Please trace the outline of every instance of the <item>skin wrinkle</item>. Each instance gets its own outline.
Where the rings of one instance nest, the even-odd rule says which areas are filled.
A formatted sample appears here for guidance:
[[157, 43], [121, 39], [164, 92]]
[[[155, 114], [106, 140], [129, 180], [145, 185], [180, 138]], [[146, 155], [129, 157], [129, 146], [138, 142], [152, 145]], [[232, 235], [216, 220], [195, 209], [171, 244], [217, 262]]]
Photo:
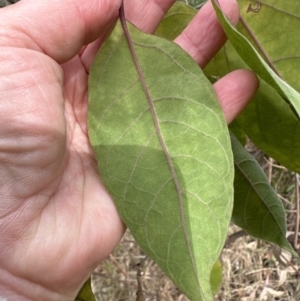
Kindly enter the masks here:
[[[23, 204], [22, 202], [15, 202], [15, 198], [11, 199], [13, 198], [7, 199], [9, 198], [5, 197], [6, 202], [12, 204], [10, 207], [6, 208], [0, 209], [0, 224], [1, 226], [3, 222], [2, 221], [3, 219], [8, 217], [13, 214], [15, 214], [15, 211], [17, 211], [17, 209], [21, 208]], [[1, 228], [0, 233], [4, 232], [2, 226], [0, 228]], [[2, 244], [3, 240], [0, 240], [1, 242], [0, 244]]]
[[[54, 135], [43, 133], [35, 135], [34, 134], [28, 135], [29, 133], [24, 134], [20, 133], [15, 135], [10, 135], [7, 137], [13, 137], [12, 141], [11, 146], [6, 148], [2, 147], [2, 152], [9, 153], [8, 155], [14, 154], [14, 157], [10, 159], [3, 159], [4, 163], [5, 163], [11, 166], [17, 166], [15, 165], [22, 166], [27, 166], [27, 163], [25, 159], [29, 158], [30, 161], [31, 159], [28, 155], [35, 156], [40, 154], [43, 159], [43, 152], [49, 149], [55, 142], [59, 142], [60, 138], [52, 137]], [[23, 145], [19, 148], [19, 144], [14, 144], [16, 138], [20, 138]], [[50, 140], [44, 144], [39, 143], [44, 140], [45, 136], [48, 136]], [[35, 150], [36, 147], [32, 145], [36, 145], [38, 144], [41, 146]], [[50, 166], [47, 164], [41, 167], [45, 167]], [[47, 162], [53, 158], [47, 158]], [[26, 140], [26, 144], [25, 146], [24, 140]], [[31, 141], [31, 144], [27, 143]], [[19, 158], [19, 160], [15, 160]]]
[[[27, 25], [26, 18], [27, 17], [21, 17], [23, 18], [16, 17], [18, 18], [14, 18], [14, 20], [18, 20], [17, 23], [13, 23], [9, 29], [8, 31], [7, 27], [4, 31], [4, 35], [3, 37], [3, 33], [0, 29], [0, 45], [6, 45], [6, 47], [8, 47], [13, 46], [13, 47], [29, 49], [35, 50], [41, 52], [41, 48], [37, 46], [39, 45], [35, 43], [34, 43], [31, 37], [27, 35], [26, 30]], [[1, 15], [2, 11], [0, 11], [0, 21], [1, 19]], [[0, 28], [5, 26], [1, 26], [1, 21], [0, 24]], [[22, 21], [21, 23], [19, 20], [20, 18]], [[13, 41], [13, 43], [10, 42]]]
[[[74, 101], [69, 101], [74, 108], [73, 113], [75, 120], [80, 126], [83, 133], [87, 136], [87, 127], [85, 126], [83, 127], [84, 123], [86, 125], [85, 121], [87, 117], [88, 101], [88, 86], [81, 87], [79, 83], [87, 79], [88, 74], [87, 76], [81, 59], [78, 55], [71, 60], [72, 64], [76, 61], [77, 66], [83, 67], [82, 71], [79, 73], [75, 73], [75, 76], [71, 76], [73, 70], [67, 67], [71, 64], [65, 64], [63, 68], [65, 71], [66, 76], [68, 80], [65, 84], [66, 90], [72, 92], [67, 94], [67, 99]], [[68, 85], [72, 88], [67, 89]], [[68, 113], [64, 115], [69, 115]]]
[[[30, 70], [30, 67], [25, 74], [25, 69], [21, 74], [19, 73], [12, 75], [16, 78], [21, 79], [27, 75], [27, 85], [26, 89], [23, 88], [25, 81], [18, 82], [17, 87], [10, 87], [14, 89], [12, 92], [15, 94], [19, 94], [23, 91], [23, 96], [20, 100], [20, 104], [22, 109], [21, 113], [17, 111], [9, 113], [9, 117], [16, 116], [17, 122], [19, 122], [19, 118], [22, 118], [22, 122], [26, 125], [26, 122], [31, 122], [31, 120], [35, 120], [35, 124], [39, 118], [42, 125], [44, 123], [43, 118], [43, 112], [47, 111], [50, 119], [52, 114], [52, 119], [54, 123], [58, 122], [52, 110], [51, 98], [45, 96], [45, 90], [51, 89], [54, 95], [59, 94], [61, 89], [57, 83], [56, 85], [57, 80], [52, 77], [51, 80], [47, 79], [41, 81], [40, 70], [37, 66], [33, 66]], [[42, 94], [45, 101], [40, 103], [39, 107], [33, 107], [31, 104], [31, 100], [24, 102], [24, 95], [27, 99], [27, 96], [29, 89], [36, 87], [38, 94]], [[30, 118], [26, 117], [27, 121], [23, 119], [31, 111]], [[31, 80], [28, 82], [28, 74], [32, 75], [31, 76]], [[9, 102], [8, 104], [4, 107], [9, 107]], [[47, 69], [47, 73], [51, 71]], [[10, 96], [12, 97], [12, 99], [15, 95]], [[57, 89], [52, 90], [56, 87]], [[41, 116], [39, 115], [41, 111]], [[6, 113], [5, 117], [8, 115]]]
[[[20, 210], [20, 214], [21, 212], [23, 216], [25, 214], [24, 213], [30, 209], [30, 211], [34, 210], [39, 209], [35, 214], [35, 217], [32, 218], [32, 216], [30, 217], [29, 222], [36, 222], [37, 218], [39, 221], [40, 217], [40, 213], [44, 210], [46, 205], [48, 204], [48, 200], [50, 199], [51, 195], [48, 195], [41, 193], [35, 198], [30, 197], [22, 199], [18, 198], [20, 200], [16, 202], [16, 198], [9, 200], [12, 205], [11, 207], [5, 210], [9, 215], [14, 213], [18, 207]], [[8, 201], [7, 197], [5, 201]], [[18, 220], [18, 217], [14, 219]], [[1, 219], [3, 218], [1, 215]]]
[[[76, 5], [77, 10], [80, 16], [80, 19], [83, 20], [84, 20], [83, 15], [84, 15], [83, 13], [82, 6], [80, 5]], [[82, 36], [87, 36], [88, 34], [88, 30], [84, 21], [83, 23], [82, 21], [83, 25], [84, 30], [82, 30], [86, 33]], [[96, 1], [97, 3], [100, 1]], [[84, 44], [83, 42], [82, 44]]]
[[[58, 15], [60, 16], [60, 20], [55, 20], [53, 23], [49, 15], [43, 24], [48, 23], [46, 26], [45, 24], [44, 26], [49, 27], [49, 25], [48, 24], [51, 23], [53, 24], [53, 29], [58, 22], [60, 25], [59, 31], [60, 31], [61, 36], [66, 37], [70, 34], [68, 30], [66, 29], [69, 27], [64, 17], [65, 14], [63, 10], [64, 7], [60, 6], [57, 6]], [[54, 31], [49, 31], [48, 35], [43, 35], [43, 36], [42, 40], [36, 40], [36, 37], [32, 35], [31, 36], [29, 32], [29, 37], [32, 41], [36, 41], [41, 52], [47, 55], [49, 55], [47, 48], [51, 48], [48, 46], [50, 45], [57, 39], [52, 37], [54, 36], [55, 38], [56, 34]], [[57, 47], [56, 52], [60, 53], [59, 48], [58, 49]], [[77, 36], [81, 36], [83, 34], [81, 34]], [[65, 41], [66, 45], [68, 45], [67, 41], [66, 43]]]
[[[22, 170], [22, 175], [18, 175], [19, 173], [17, 170], [16, 174], [11, 178], [15, 180], [19, 177], [23, 177], [23, 181], [18, 181], [12, 188], [13, 194], [19, 193], [19, 197], [24, 194], [24, 187], [31, 188], [26, 184], [31, 182], [30, 178], [40, 172], [44, 173], [44, 171], [48, 169], [46, 168], [53, 167], [49, 169], [52, 170], [57, 167], [55, 166], [61, 165], [59, 159], [66, 156], [62, 152], [62, 156], [57, 157], [55, 152], [51, 157], [44, 158], [43, 152], [48, 150], [52, 148], [52, 145], [55, 145], [56, 140], [60, 137], [53, 137], [55, 140], [52, 139], [47, 141], [46, 145], [41, 144], [38, 135], [38, 139], [34, 139], [33, 144], [28, 145], [27, 153], [20, 155], [16, 154], [15, 159], [13, 158], [6, 164], [10, 164], [7, 167], [11, 169], [12, 166], [15, 166], [12, 171], [14, 174], [17, 166], [24, 168], [28, 166], [27, 161], [31, 161], [31, 157], [36, 157], [39, 163], [34, 169], [30, 168], [30, 174], [24, 174]], [[59, 175], [60, 171], [63, 166], [58, 169], [57, 174]], [[45, 137], [41, 132], [42, 141]], [[54, 181], [58, 181], [58, 178], [54, 177]], [[39, 190], [35, 190], [34, 193], [40, 192]], [[48, 181], [48, 185], [51, 186], [51, 182]], [[41, 189], [39, 185], [38, 184], [37, 188]], [[30, 192], [28, 191], [29, 195], [34, 192]], [[39, 148], [36, 148], [36, 145], [39, 145]], [[46, 175], [39, 178], [45, 178]], [[56, 160], [52, 161], [54, 157]], [[8, 170], [6, 168], [6, 175]], [[27, 156], [30, 154], [30, 157]], [[34, 153], [31, 152], [34, 151]], [[20, 186], [20, 188], [17, 187]]]
[[[13, 262], [15, 261], [14, 257], [12, 257], [13, 255], [11, 252], [11, 250], [19, 247], [22, 251], [22, 245], [25, 245], [33, 238], [37, 231], [39, 223], [40, 217], [40, 215], [36, 213], [37, 219], [32, 218], [32, 216], [28, 217], [28, 227], [27, 229], [23, 227], [21, 223], [15, 223], [19, 225], [16, 229], [18, 231], [15, 231], [14, 235], [11, 235], [10, 238], [11, 242], [7, 242], [7, 235], [5, 243], [4, 242], [1, 238], [2, 244], [4, 244], [4, 249], [2, 246], [1, 248], [4, 253], [7, 248], [7, 254], [8, 256], [4, 262], [3, 260], [4, 263]], [[17, 221], [20, 220], [21, 216], [21, 212], [19, 212], [19, 214], [11, 219], [11, 222], [14, 222], [13, 218]], [[30, 206], [30, 200], [27, 200], [29, 201], [23, 203], [25, 207], [23, 210], [26, 210], [26, 206]], [[20, 255], [25, 259], [26, 255], [24, 252]], [[6, 265], [5, 264], [1, 266], [4, 269]], [[2, 256], [6, 255], [2, 252]]]
[[[12, 292], [8, 295], [12, 298], [14, 298], [14, 293], [17, 298], [21, 296], [27, 299], [22, 299], [22, 301], [43, 300], [43, 301], [52, 300], [58, 301], [65, 300], [61, 298], [67, 298], [69, 301], [68, 296], [64, 295], [64, 296], [50, 289], [43, 287], [41, 284], [32, 282], [26, 279], [24, 284], [24, 280], [21, 276], [11, 273], [6, 270], [0, 269], [2, 277], [0, 275], [0, 279], [8, 279], [12, 278], [14, 282], [5, 281], [6, 285], [5, 286], [5, 290]], [[34, 293], [36, 289], [39, 293], [40, 299], [36, 299]], [[32, 284], [35, 288], [30, 288]], [[23, 294], [24, 291], [27, 294]], [[16, 300], [18, 299], [10, 299], [12, 300]], [[51, 300], [50, 298], [51, 295]]]
[[[218, 38], [218, 34], [217, 27], [221, 26], [220, 25], [212, 21], [207, 31], [205, 32], [206, 34], [204, 37], [204, 39], [213, 41], [213, 40]], [[211, 56], [207, 55], [206, 56], [203, 54], [207, 53], [206, 49], [202, 46], [205, 43], [201, 43], [198, 47], [198, 48], [202, 49], [200, 51], [202, 54], [202, 59], [199, 59], [199, 61], [204, 62], [209, 62], [209, 57]], [[213, 13], [212, 11], [208, 19], [212, 19], [213, 15]], [[196, 40], [190, 39], [190, 43], [191, 43], [196, 42], [194, 41]], [[194, 43], [194, 46], [195, 48], [198, 46]], [[205, 65], [202, 64], [201, 67], [203, 68]], [[225, 41], [225, 36], [224, 39]]]
[[[2, 225], [1, 228], [1, 232], [4, 237], [8, 238], [6, 232], [10, 232], [8, 231], [10, 230], [12, 225], [14, 225], [21, 215], [25, 215], [21, 211], [14, 212], [14, 214], [9, 215], [9, 218], [5, 220], [4, 228]], [[11, 246], [14, 245], [22, 238], [23, 234], [22, 232], [24, 231], [24, 232], [28, 230], [24, 229], [20, 224], [20, 226], [15, 229], [15, 231], [8, 237], [11, 239], [11, 243], [9, 247], [13, 247]], [[2, 240], [2, 244], [6, 245], [6, 241]], [[27, 203], [22, 203], [20, 207], [22, 207]], [[11, 255], [11, 253], [8, 254]]]
[[[213, 39], [212, 35], [220, 34], [217, 32], [216, 34], [213, 30], [217, 28], [210, 28], [213, 27], [211, 26], [216, 27], [217, 24], [214, 21], [214, 17], [212, 20], [213, 12], [214, 11], [210, 11], [210, 12], [207, 17], [207, 18], [210, 22], [207, 25], [207, 30], [205, 30], [203, 36], [202, 34], [201, 38], [195, 39], [194, 37], [194, 33], [189, 31], [184, 31], [182, 35], [182, 38], [186, 40], [189, 44], [191, 46], [194, 48], [195, 48], [195, 52], [196, 54], [199, 50], [199, 46], [200, 48], [206, 43], [201, 43], [202, 41], [207, 39], [208, 37], [210, 40], [214, 40], [215, 36], [214, 37]], [[199, 51], [202, 52], [203, 50]], [[192, 57], [194, 57], [193, 54]]]
[[[5, 89], [12, 92], [11, 98], [14, 98], [16, 93], [17, 94], [27, 95], [29, 90], [35, 86], [39, 89], [42, 94], [44, 94], [44, 89], [41, 89], [41, 85], [51, 86], [52, 91], [54, 84], [57, 89], [53, 90], [56, 92], [59, 94], [61, 90], [60, 85], [62, 81], [62, 72], [56, 65], [52, 64], [53, 68], [44, 68], [48, 75], [44, 80], [40, 75], [41, 71], [41, 66], [45, 66], [44, 62], [43, 62], [45, 58], [41, 59], [41, 56], [38, 56], [38, 59], [31, 68], [25, 67], [20, 69], [16, 72], [13, 73], [13, 79], [17, 78], [19, 80], [5, 80], [10, 78], [11, 72], [6, 73], [4, 78], [1, 76], [1, 83], [5, 82], [7, 84], [1, 90]], [[22, 114], [27, 113], [24, 109], [25, 104], [28, 108], [31, 104], [28, 102], [24, 103], [21, 97], [19, 101], [22, 106]], [[29, 84], [28, 78], [28, 74], [30, 74], [32, 79]], [[51, 100], [46, 98], [48, 97], [43, 97], [47, 102]], [[15, 67], [11, 66], [12, 67], [4, 70], [11, 70]], [[55, 70], [55, 77], [51, 75]], [[14, 114], [19, 114], [17, 110]], [[26, 89], [23, 88], [26, 83]], [[8, 101], [7, 97], [6, 95], [5, 100]], [[3, 101], [0, 105], [3, 106]], [[10, 64], [7, 64], [9, 68]], [[29, 56], [31, 53], [31, 49], [30, 51]], [[26, 60], [25, 55], [24, 58]], [[48, 108], [50, 107], [48, 104]]]
[[[19, 200], [19, 202], [23, 202], [24, 199], [29, 198], [34, 194], [37, 193], [46, 193], [45, 189], [39, 185], [34, 189], [31, 188], [29, 184], [32, 183], [31, 179], [36, 177], [36, 175], [38, 175], [42, 172], [38, 172], [38, 170], [32, 170], [30, 174], [22, 175], [22, 179], [23, 180], [18, 183], [13, 183], [10, 190], [8, 193], [12, 194], [15, 198]], [[49, 186], [52, 186], [53, 182], [48, 182]], [[55, 179], [56, 183], [57, 179]], [[54, 165], [55, 163], [51, 164]], [[43, 178], [45, 177], [40, 177]]]
[[[7, 122], [12, 122], [14, 125], [14, 122], [18, 122], [24, 126], [31, 123], [34, 124], [38, 124], [43, 125], [43, 120], [40, 114], [42, 110], [39, 108], [32, 108], [31, 104], [29, 103], [21, 103], [20, 106], [20, 110], [22, 110], [22, 114], [20, 114], [20, 111], [10, 112], [6, 112], [9, 113], [9, 119], [6, 113], [4, 111], [2, 115], [3, 117], [3, 125]], [[7, 132], [5, 133], [1, 133], [2, 138], [11, 136], [15, 136], [18, 135], [13, 133], [15, 128], [17, 128], [16, 124], [9, 132], [9, 136]], [[10, 98], [6, 99], [7, 104], [15, 99], [16, 95], [12, 95]], [[24, 99], [27, 95], [25, 90], [24, 93], [14, 93], [17, 94], [21, 99], [20, 95]], [[31, 132], [27, 131], [28, 134], [32, 134], [34, 132]], [[49, 107], [49, 113], [53, 113], [52, 110], [51, 111]], [[37, 85], [33, 85], [29, 88], [35, 88], [33, 87]], [[33, 122], [33, 120], [37, 120], [39, 122]], [[21, 126], [17, 127], [21, 130], [22, 128]], [[20, 92], [23, 92], [21, 87]], [[55, 124], [56, 119], [53, 119]], [[15, 89], [14, 92], [18, 90], [19, 89]]]
[[[53, 164], [53, 161], [50, 165], [54, 165], [56, 163], [54, 162]], [[43, 148], [40, 148], [39, 151], [40, 153]], [[45, 147], [45, 149], [47, 148], [49, 147]], [[49, 166], [48, 164], [47, 162], [47, 166]], [[55, 140], [57, 139], [56, 137]], [[51, 133], [51, 135], [52, 135], [52, 134]], [[44, 137], [43, 138], [44, 140]], [[51, 142], [51, 144], [52, 144], [52, 143]], [[43, 160], [42, 161], [43, 163]], [[27, 180], [28, 180], [28, 179], [27, 178]]]
[[154, 2], [156, 3], [157, 7], [159, 7], [161, 9], [161, 13], [164, 14], [166, 13], [175, 2], [175, 0], [168, 1], [164, 0], [155, 0]]
[[[83, 20], [83, 14], [80, 5], [76, 5], [77, 11], [80, 18], [77, 18], [77, 20], [81, 19], [79, 20], [82, 21], [77, 23], [83, 26], [81, 26], [80, 34], [78, 34], [78, 37], [82, 37], [80, 41], [78, 41], [78, 44], [84, 44], [84, 37], [86, 36], [87, 30], [85, 22]], [[69, 26], [68, 21], [67, 23], [64, 17], [66, 14], [63, 12], [61, 7], [59, 5], [62, 24], [62, 28], [64, 31], [64, 36], [66, 36], [70, 35], [70, 34], [67, 29]], [[75, 53], [75, 50], [74, 51]]]

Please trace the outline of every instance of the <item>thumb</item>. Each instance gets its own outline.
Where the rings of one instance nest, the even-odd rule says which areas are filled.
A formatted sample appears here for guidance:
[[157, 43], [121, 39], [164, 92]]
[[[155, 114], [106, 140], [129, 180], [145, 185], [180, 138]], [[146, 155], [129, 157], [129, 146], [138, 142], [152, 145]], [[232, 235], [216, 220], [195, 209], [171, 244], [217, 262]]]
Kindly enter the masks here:
[[42, 52], [54, 59], [60, 64], [69, 60], [78, 53], [82, 46], [93, 41], [104, 33], [108, 28], [116, 17], [122, 0], [71, 0], [67, 1], [55, 0], [45, 0], [41, 1], [31, 0], [23, 0], [15, 4], [4, 8], [0, 10], [0, 46], [26, 48]]

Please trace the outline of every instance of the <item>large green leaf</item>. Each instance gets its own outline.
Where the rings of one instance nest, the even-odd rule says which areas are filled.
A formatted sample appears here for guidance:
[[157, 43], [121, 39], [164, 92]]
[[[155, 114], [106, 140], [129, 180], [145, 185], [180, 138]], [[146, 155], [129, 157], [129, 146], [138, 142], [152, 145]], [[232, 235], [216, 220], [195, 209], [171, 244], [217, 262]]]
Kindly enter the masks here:
[[212, 0], [216, 13], [223, 28], [232, 44], [239, 54], [252, 70], [254, 71], [269, 84], [277, 90], [280, 95], [290, 104], [293, 109], [296, 116], [300, 119], [300, 94], [279, 77], [269, 66], [246, 38], [231, 24], [223, 13], [218, 4], [218, 0]]
[[293, 249], [290, 245], [286, 238], [286, 225], [284, 209], [281, 202], [276, 193], [269, 183], [265, 174], [257, 162], [244, 148], [233, 134], [231, 134], [231, 140], [234, 156], [235, 173], [234, 186], [234, 207], [232, 217], [232, 221], [254, 237], [266, 240], [286, 249], [297, 256]]
[[[129, 26], [132, 43], [130, 48], [119, 22], [101, 47], [90, 72], [89, 87], [89, 135], [98, 160], [100, 173], [107, 188], [113, 196], [119, 213], [141, 247], [154, 260], [191, 300], [213, 300], [209, 275], [223, 247], [231, 216], [232, 204], [233, 164], [227, 127], [219, 104], [216, 99], [211, 85], [194, 61], [179, 46], [160, 38], [144, 34], [132, 26]], [[135, 62], [140, 70], [138, 74]]]

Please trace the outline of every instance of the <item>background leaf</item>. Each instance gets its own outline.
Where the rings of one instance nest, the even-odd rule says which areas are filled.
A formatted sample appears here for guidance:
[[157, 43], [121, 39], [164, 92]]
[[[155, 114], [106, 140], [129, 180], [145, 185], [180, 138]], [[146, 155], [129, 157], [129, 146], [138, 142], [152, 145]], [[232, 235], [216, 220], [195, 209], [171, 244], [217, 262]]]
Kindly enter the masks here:
[[[143, 250], [160, 265], [163, 270], [191, 300], [212, 300], [210, 277], [211, 271], [224, 245], [232, 210], [232, 197], [233, 169], [229, 137], [223, 114], [210, 84], [197, 65], [180, 47], [163, 39], [147, 35], [130, 26], [130, 32], [151, 100], [149, 104], [139, 79], [129, 47], [120, 25], [119, 23], [105, 41], [91, 69], [89, 85], [89, 135], [98, 160], [100, 173], [108, 190], [113, 196], [120, 215]], [[165, 152], [159, 140], [160, 134], [166, 146]], [[155, 129], [156, 118], [159, 128], [159, 133]], [[155, 108], [155, 117], [150, 111]]]
[[249, 137], [258, 147], [285, 167], [298, 173], [300, 173], [300, 122], [299, 120], [292, 111], [290, 107], [275, 90], [263, 81], [261, 81], [259, 91], [254, 97], [250, 103], [238, 118], [238, 122], [243, 128]]
[[[242, 113], [237, 118], [239, 124], [248, 136], [258, 147], [277, 161], [289, 169], [299, 173], [300, 171], [300, 158], [298, 155], [300, 151], [300, 122], [291, 108], [277, 91], [261, 79], [260, 88], [250, 103]], [[242, 68], [249, 68], [233, 47], [229, 40], [204, 70], [208, 77], [217, 79], [225, 75], [231, 71]], [[241, 21], [236, 28], [250, 39], [249, 33], [245, 28]], [[276, 36], [270, 37], [266, 34], [266, 40], [273, 44], [277, 44]], [[241, 12], [242, 16], [247, 15], [246, 11], [249, 6], [249, 2], [242, 7]], [[255, 17], [256, 22], [260, 22], [261, 14], [252, 12]], [[260, 35], [264, 36], [264, 29], [262, 26]], [[300, 68], [293, 68], [295, 72], [299, 72]], [[287, 1], [286, 3], [287, 7], [291, 1]], [[239, 4], [246, 1], [239, 0]], [[290, 40], [287, 44], [292, 44]], [[263, 52], [268, 51], [263, 48]], [[285, 29], [287, 24], [283, 25]], [[262, 41], [261, 45], [265, 46]]]
[[244, 146], [247, 144], [247, 138], [246, 133], [245, 133], [240, 125], [240, 123], [235, 119], [230, 123], [229, 128], [230, 132], [233, 133], [240, 143]]
[[[255, 13], [255, 9], [259, 7], [257, 3], [249, 3], [249, 1], [239, 0], [240, 10], [242, 20], [237, 29], [248, 38], [279, 76], [296, 89], [300, 91], [300, 68], [296, 68], [300, 62], [300, 36], [296, 32], [300, 25], [300, 3], [291, 0], [283, 1], [274, 1], [266, 0], [260, 6], [259, 10]], [[261, 81], [260, 89], [250, 104], [242, 114], [238, 118], [239, 122], [246, 132], [249, 137], [258, 147], [289, 169], [299, 173], [300, 171], [300, 159], [299, 155], [300, 149], [300, 122], [288, 105], [284, 103], [284, 99], [271, 87], [265, 81]]]
[[197, 9], [200, 9], [207, 0], [179, 0], [179, 2], [184, 2], [184, 3], [189, 5]]
[[262, 54], [273, 70], [285, 81], [295, 89], [300, 91], [300, 83], [299, 79], [300, 71], [296, 66], [300, 66], [300, 37], [299, 33], [300, 23], [300, 2], [292, 0], [280, 1], [282, 0], [268, 0], [253, 2], [245, 0], [238, 0], [241, 16], [241, 21], [243, 25], [241, 32], [248, 37], [253, 37], [252, 43]]
[[197, 13], [197, 10], [181, 2], [176, 2], [169, 10], [161, 22], [156, 30], [155, 35], [165, 38], [171, 41], [173, 41], [177, 36], [181, 34], [181, 33]]
[[227, 19], [220, 8], [217, 0], [212, 0], [216, 13], [221, 24], [229, 39], [236, 50], [243, 59], [253, 71], [254, 71], [276, 90], [291, 106], [296, 116], [300, 119], [300, 94], [280, 78], [276, 74], [268, 65], [262, 58], [259, 54], [251, 44]]
[[218, 260], [214, 265], [211, 272], [210, 278], [213, 295], [217, 294], [218, 291], [221, 285], [222, 281], [222, 266], [220, 261]]
[[282, 203], [269, 183], [265, 174], [257, 162], [245, 149], [239, 142], [233, 134], [231, 134], [231, 141], [234, 152], [235, 175], [234, 184], [234, 196], [235, 202], [232, 217], [232, 221], [237, 225], [244, 229], [248, 233], [256, 238], [260, 238], [273, 243], [289, 251], [297, 256], [293, 249], [290, 245], [286, 238], [286, 225], [284, 209]]
[[[278, 162], [293, 171], [300, 173], [300, 140], [300, 122], [294, 113], [291, 108], [277, 91], [261, 79], [259, 89], [256, 94], [248, 105], [237, 118], [238, 126], [235, 125], [234, 133], [236, 134], [240, 125], [240, 131], [244, 131], [254, 144]], [[236, 69], [247, 68], [247, 66], [232, 46], [229, 40], [204, 70], [208, 77], [219, 78]]]
[[85, 283], [78, 294], [75, 300], [76, 301], [96, 301], [96, 300], [92, 291], [91, 286], [91, 278], [89, 278]]

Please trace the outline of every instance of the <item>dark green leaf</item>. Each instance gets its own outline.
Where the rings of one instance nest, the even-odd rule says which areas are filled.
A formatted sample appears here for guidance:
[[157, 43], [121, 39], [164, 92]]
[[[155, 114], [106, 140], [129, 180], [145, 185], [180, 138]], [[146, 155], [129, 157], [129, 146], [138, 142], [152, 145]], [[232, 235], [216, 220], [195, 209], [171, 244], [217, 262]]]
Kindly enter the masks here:
[[197, 9], [201, 8], [206, 1], [207, 3], [207, 0], [177, 0], [180, 2], [184, 2], [184, 3], [189, 5]]
[[75, 300], [76, 301], [96, 301], [96, 300], [92, 291], [91, 286], [91, 278], [89, 278], [85, 283], [78, 294]]
[[154, 259], [167, 274], [191, 300], [213, 300], [210, 279], [211, 271], [224, 244], [231, 215], [232, 203], [233, 164], [227, 128], [224, 117], [211, 85], [194, 61], [179, 46], [158, 37], [147, 35], [130, 25], [130, 34], [142, 75], [138, 74], [128, 42], [119, 23], [103, 44], [90, 72], [89, 89], [89, 135], [99, 163], [99, 169], [105, 185], [114, 198], [119, 213], [139, 244], [150, 257]]
[[217, 294], [222, 282], [222, 266], [220, 261], [218, 260], [214, 265], [211, 272], [210, 278], [213, 295]]
[[247, 137], [239, 122], [235, 119], [234, 122], [233, 120], [229, 126], [230, 133], [231, 131], [242, 145], [246, 145], [247, 141]]
[[238, 122], [243, 128], [249, 137], [256, 145], [282, 165], [291, 170], [300, 173], [300, 120], [295, 116], [290, 107], [275, 90], [263, 81], [261, 81], [259, 92], [255, 96], [251, 102], [238, 118]]
[[231, 139], [234, 156], [235, 171], [234, 188], [234, 206], [232, 220], [234, 223], [242, 228], [252, 236], [271, 242], [289, 251], [297, 256], [293, 249], [290, 245], [286, 238], [286, 228], [285, 213], [281, 202], [276, 193], [269, 183], [267, 178], [263, 171], [257, 162], [245, 149], [239, 142], [233, 134], [231, 134]]

